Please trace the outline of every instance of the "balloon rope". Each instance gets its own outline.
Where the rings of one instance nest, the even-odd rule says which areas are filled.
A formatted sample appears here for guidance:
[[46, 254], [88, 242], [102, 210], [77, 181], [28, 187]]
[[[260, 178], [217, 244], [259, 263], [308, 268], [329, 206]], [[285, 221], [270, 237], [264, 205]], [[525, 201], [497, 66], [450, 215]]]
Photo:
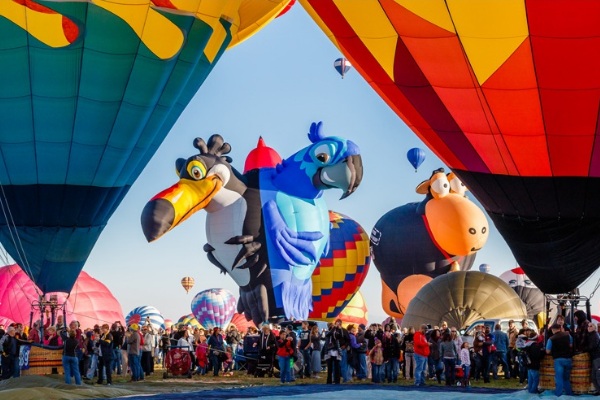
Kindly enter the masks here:
[[[20, 259], [19, 264], [29, 276], [33, 275], [28, 263], [27, 256], [23, 247], [18, 233], [16, 229], [16, 225], [13, 218], [3, 186], [0, 180], [0, 188], [2, 195], [0, 199], [0, 206], [9, 231], [11, 239]], [[39, 296], [42, 296], [35, 284], [34, 289]]]

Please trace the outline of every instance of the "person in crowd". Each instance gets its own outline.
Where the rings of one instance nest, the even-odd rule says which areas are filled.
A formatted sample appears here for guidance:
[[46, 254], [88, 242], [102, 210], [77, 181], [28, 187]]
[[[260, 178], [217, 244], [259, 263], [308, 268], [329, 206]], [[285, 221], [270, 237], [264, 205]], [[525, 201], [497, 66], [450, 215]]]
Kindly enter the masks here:
[[425, 386], [426, 372], [427, 359], [429, 355], [429, 345], [426, 337], [426, 333], [428, 328], [426, 324], [422, 324], [419, 331], [414, 334], [414, 346], [415, 372], [415, 386]]
[[557, 397], [563, 395], [563, 389], [566, 395], [571, 395], [573, 394], [570, 382], [570, 378], [572, 367], [572, 360], [573, 338], [566, 332], [561, 332], [559, 324], [554, 324], [551, 326], [552, 336], [547, 340], [546, 353], [552, 355], [554, 361], [555, 377], [555, 389], [554, 393]]
[[440, 351], [440, 344], [442, 339], [441, 334], [439, 329], [433, 329], [430, 334], [429, 341], [430, 350], [430, 354], [428, 358], [428, 364], [431, 363], [429, 367], [430, 379], [435, 378], [439, 384], [441, 381], [441, 377], [444, 370], [444, 366]]
[[177, 347], [184, 351], [186, 351], [189, 353], [193, 369], [196, 364], [196, 360], [193, 342], [193, 336], [191, 336], [189, 330], [186, 329], [183, 334], [179, 339], [177, 343]]
[[494, 335], [494, 344], [496, 348], [496, 352], [492, 354], [493, 374], [494, 379], [497, 380], [498, 378], [498, 365], [501, 365], [503, 370], [505, 379], [510, 379], [510, 372], [507, 360], [507, 355], [509, 343], [509, 339], [508, 334], [501, 330], [501, 326], [499, 323], [495, 325]]
[[470, 387], [470, 380], [469, 382], [470, 374], [471, 360], [470, 355], [469, 346], [468, 342], [463, 342], [459, 355], [460, 359], [461, 366], [463, 370], [463, 375], [461, 383], [462, 387], [466, 388]]
[[282, 384], [291, 382], [291, 371], [290, 373], [291, 365], [290, 359], [294, 353], [293, 339], [286, 330], [281, 330], [279, 337], [277, 341], [277, 353], [278, 358], [280, 373], [280, 379]]
[[440, 332], [440, 333], [443, 339], [443, 334], [447, 331], [449, 331], [448, 325], [446, 321], [442, 321], [439, 328]]
[[383, 368], [384, 360], [382, 343], [377, 336], [374, 340], [375, 344], [374, 348], [370, 350], [369, 357], [371, 365], [372, 375], [372, 383], [383, 383]]
[[344, 335], [344, 331], [341, 326], [341, 319], [336, 319], [335, 323], [330, 325], [329, 330], [326, 334], [325, 341], [325, 348], [326, 352], [324, 358], [327, 363], [327, 384], [340, 384], [342, 377], [341, 364], [342, 356], [341, 347], [342, 343], [345, 343]]
[[40, 335], [40, 323], [39, 321], [35, 321], [32, 325], [32, 327], [29, 331], [27, 339], [31, 342], [34, 343], [42, 343], [42, 341]]
[[314, 380], [319, 378], [319, 374], [322, 370], [322, 358], [321, 354], [322, 350], [321, 341], [323, 337], [317, 325], [315, 325], [311, 328], [310, 341], [310, 346], [312, 351], [311, 368], [311, 376]]
[[483, 344], [485, 341], [485, 336], [483, 328], [483, 325], [477, 325], [475, 329], [473, 343], [473, 364], [474, 372], [473, 374], [476, 381], [479, 381], [480, 377], [484, 376], [483, 361]]
[[536, 394], [539, 393], [538, 387], [540, 378], [540, 373], [541, 361], [544, 355], [544, 348], [543, 337], [532, 330], [529, 331], [529, 336], [522, 351], [524, 352], [527, 366], [527, 372], [528, 376], [527, 381], [527, 392]]
[[490, 383], [490, 370], [492, 359], [496, 350], [494, 342], [494, 337], [489, 326], [484, 326], [484, 340], [482, 346], [482, 363], [483, 377], [484, 383]]
[[413, 379], [414, 377], [415, 366], [414, 351], [414, 341], [415, 327], [409, 326], [407, 332], [404, 336], [401, 345], [401, 350], [404, 360], [403, 369], [402, 371], [404, 379]]
[[82, 378], [80, 372], [79, 361], [77, 357], [76, 350], [81, 344], [77, 337], [77, 333], [76, 329], [70, 329], [61, 331], [61, 338], [63, 342], [63, 350], [62, 363], [64, 371], [65, 384], [71, 384], [71, 376], [74, 377], [76, 385], [82, 385]]
[[397, 382], [399, 366], [398, 364], [400, 356], [400, 341], [399, 334], [392, 331], [392, 327], [389, 323], [384, 333], [382, 344], [384, 363], [384, 374], [385, 380], [389, 383], [395, 383]]
[[2, 340], [0, 342], [2, 353], [0, 358], [2, 375], [1, 373], [1, 379], [4, 380], [11, 378], [15, 378], [19, 376], [15, 370], [19, 368], [19, 344], [17, 343], [18, 339], [16, 337], [16, 328], [13, 326], [9, 326], [6, 330], [6, 334], [2, 336]]
[[222, 366], [222, 362], [223, 356], [221, 355], [225, 350], [225, 345], [224, 340], [219, 327], [214, 327], [212, 333], [208, 339], [210, 362], [213, 368], [213, 376], [218, 376]]
[[[162, 333], [160, 339], [160, 345], [159, 343], [161, 354], [160, 358], [162, 367], [165, 368], [165, 362], [166, 356], [170, 348], [170, 339], [169, 335], [170, 335], [169, 329], [165, 329]], [[206, 341], [206, 337], [204, 335], [200, 335], [200, 341], [204, 336], [204, 341]]]
[[139, 332], [139, 325], [134, 323], [130, 325], [129, 329], [126, 334], [125, 339], [127, 346], [129, 368], [131, 372], [131, 382], [135, 382], [144, 380], [143, 372], [141, 368], [141, 364], [140, 357], [141, 353], [140, 344], [141, 340], [141, 336]]
[[63, 345], [62, 340], [58, 334], [57, 333], [57, 328], [54, 326], [48, 326], [47, 331], [48, 335], [46, 339], [44, 339], [44, 345], [49, 346], [57, 347]]
[[[242, 336], [235, 325], [231, 324], [228, 329], [226, 334], [225, 341], [227, 345], [232, 347], [233, 355], [237, 352], [238, 347], [242, 341]], [[199, 333], [198, 331], [198, 335], [199, 337]]]
[[574, 312], [574, 319], [576, 327], [574, 334], [574, 350], [575, 354], [581, 353], [587, 351], [589, 344], [589, 333], [588, 326], [590, 322], [587, 318], [587, 314], [582, 310], [578, 310]]
[[509, 338], [508, 355], [507, 359], [508, 359], [510, 373], [511, 377], [517, 377], [519, 374], [519, 369], [517, 357], [516, 341], [518, 335], [518, 331], [515, 325], [514, 320], [510, 319], [508, 323], [508, 329], [507, 334]]
[[101, 328], [101, 334], [97, 344], [100, 348], [98, 364], [98, 375], [97, 384], [102, 384], [104, 374], [106, 377], [107, 385], [112, 385], [112, 377], [111, 370], [113, 354], [113, 338], [108, 324], [103, 324]]
[[460, 349], [461, 351], [463, 341], [460, 335], [459, 334], [458, 329], [454, 326], [453, 325], [450, 329], [451, 339], [453, 342], [456, 348], [456, 352], [458, 356], [457, 359], [457, 364], [459, 360]]
[[516, 344], [517, 354], [517, 361], [519, 365], [519, 384], [523, 384], [527, 378], [528, 372], [528, 367], [526, 358], [524, 350], [526, 346], [529, 337], [531, 333], [531, 329], [528, 327], [519, 331], [517, 338]]
[[353, 355], [349, 358], [352, 360], [352, 367], [355, 371], [356, 379], [361, 381], [366, 379], [366, 370], [364, 365], [362, 365], [362, 359], [366, 360], [366, 356], [367, 344], [364, 338], [364, 330], [363, 332], [362, 341], [359, 342], [358, 333], [358, 329], [355, 325], [351, 324], [348, 326], [349, 338], [350, 338], [349, 345], [349, 352]]
[[143, 341], [141, 345], [141, 367], [143, 372], [145, 376], [150, 376], [152, 373], [152, 337], [152, 326], [150, 323], [146, 323], [146, 324], [142, 326], [142, 331]]
[[298, 346], [299, 350], [302, 355], [303, 363], [302, 367], [300, 370], [299, 377], [305, 377], [307, 378], [311, 376], [312, 347], [311, 347], [309, 323], [307, 321], [303, 321], [301, 325], [301, 330], [299, 334]]
[[455, 383], [455, 369], [457, 357], [456, 348], [452, 340], [450, 331], [446, 329], [445, 333], [442, 333], [442, 340], [439, 345], [439, 352], [444, 364], [445, 386], [453, 386]]
[[555, 323], [559, 325], [561, 327], [561, 331], [570, 332], [571, 332], [570, 326], [566, 323], [565, 316], [564, 316], [561, 314], [560, 314], [556, 317], [556, 321]]
[[112, 361], [111, 370], [118, 375], [122, 375], [123, 371], [123, 362], [122, 358], [121, 349], [123, 344], [124, 336], [124, 329], [120, 322], [121, 321], [116, 321], [112, 324], [110, 332], [113, 338], [113, 357]]
[[291, 382], [295, 382], [295, 371], [293, 365], [298, 359], [298, 344], [297, 335], [294, 329], [292, 324], [290, 324], [285, 327], [287, 333], [287, 337], [291, 337], [292, 339], [293, 350], [294, 350], [293, 354], [291, 355], [290, 362], [292, 365], [290, 368], [290, 372]]
[[587, 351], [590, 353], [590, 357], [592, 361], [591, 381], [594, 386], [594, 395], [600, 395], [600, 335], [598, 332], [597, 325], [593, 323], [589, 323], [587, 327], [589, 332], [588, 343], [588, 347]]
[[207, 340], [205, 335], [200, 335], [199, 340], [196, 347], [196, 360], [197, 368], [194, 374], [198, 374], [203, 376], [206, 374], [208, 365], [208, 347]]

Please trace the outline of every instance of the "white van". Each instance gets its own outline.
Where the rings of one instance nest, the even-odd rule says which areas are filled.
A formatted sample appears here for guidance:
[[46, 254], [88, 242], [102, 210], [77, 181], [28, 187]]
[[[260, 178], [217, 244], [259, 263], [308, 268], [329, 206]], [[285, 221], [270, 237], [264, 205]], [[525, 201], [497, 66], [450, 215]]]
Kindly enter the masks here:
[[[504, 318], [500, 319], [484, 319], [473, 322], [464, 332], [461, 332], [463, 342], [467, 341], [471, 347], [473, 342], [474, 337], [475, 327], [479, 325], [483, 325], [490, 328], [490, 330], [492, 333], [495, 329], [496, 324], [500, 324], [502, 332], [508, 332], [508, 328], [509, 322], [512, 319], [515, 321], [515, 327], [519, 330], [522, 328], [521, 319], [510, 318]], [[538, 329], [536, 325], [532, 319], [527, 319], [528, 327], [538, 333]]]

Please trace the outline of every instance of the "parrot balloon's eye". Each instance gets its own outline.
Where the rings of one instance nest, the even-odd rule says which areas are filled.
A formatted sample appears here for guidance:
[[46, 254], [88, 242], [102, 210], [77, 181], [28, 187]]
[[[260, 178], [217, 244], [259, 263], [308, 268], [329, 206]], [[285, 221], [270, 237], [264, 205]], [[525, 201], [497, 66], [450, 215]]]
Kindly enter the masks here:
[[450, 184], [447, 179], [445, 175], [443, 175], [433, 181], [430, 186], [432, 195], [437, 198], [445, 197], [450, 191]]
[[323, 163], [327, 163], [330, 157], [328, 154], [324, 153], [320, 153], [316, 155], [316, 158]]
[[335, 151], [331, 144], [322, 144], [317, 146], [313, 151], [314, 158], [321, 163], [326, 164], [332, 161], [333, 155]]
[[203, 179], [206, 175], [206, 170], [205, 166], [201, 163], [197, 161], [193, 161], [188, 164], [187, 169], [189, 174], [192, 179], [198, 180]]

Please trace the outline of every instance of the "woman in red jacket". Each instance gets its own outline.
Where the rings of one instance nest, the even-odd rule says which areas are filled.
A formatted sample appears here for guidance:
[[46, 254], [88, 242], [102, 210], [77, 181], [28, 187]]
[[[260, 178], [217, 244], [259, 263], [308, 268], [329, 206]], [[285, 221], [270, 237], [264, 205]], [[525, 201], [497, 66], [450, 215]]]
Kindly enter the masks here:
[[280, 371], [281, 383], [291, 382], [291, 364], [290, 359], [294, 352], [294, 349], [292, 343], [293, 338], [287, 334], [284, 330], [282, 330], [278, 339], [277, 344], [278, 348], [277, 353]]

